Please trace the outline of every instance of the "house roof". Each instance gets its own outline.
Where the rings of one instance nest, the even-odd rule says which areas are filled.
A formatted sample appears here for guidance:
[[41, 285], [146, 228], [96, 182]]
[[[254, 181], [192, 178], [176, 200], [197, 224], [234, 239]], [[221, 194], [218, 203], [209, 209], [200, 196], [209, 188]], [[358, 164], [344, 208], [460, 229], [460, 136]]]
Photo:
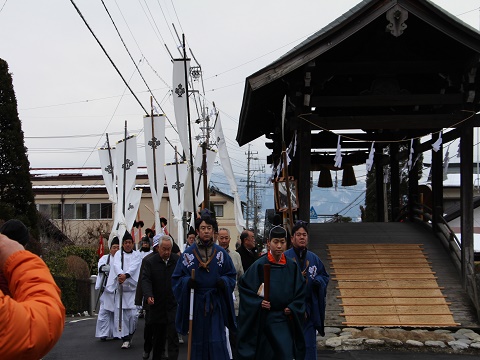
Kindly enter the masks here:
[[[413, 30], [414, 18], [427, 25], [432, 32], [428, 34], [422, 31], [417, 32], [414, 37], [409, 38], [408, 42], [417, 42], [417, 47], [421, 48], [429, 36], [435, 38], [431, 33], [442, 34], [442, 39], [436, 39], [439, 43], [432, 44], [432, 49], [441, 52], [442, 42], [448, 47], [455, 46], [471, 53], [480, 53], [480, 33], [430, 1], [426, 0], [364, 0], [331, 23], [314, 34], [272, 63], [256, 72], [246, 79], [243, 101], [237, 135], [237, 141], [241, 146], [261, 136], [269, 133], [274, 127], [275, 121], [279, 121], [283, 96], [288, 92], [295, 93], [293, 81], [303, 80], [304, 72], [298, 73], [300, 69], [325, 57], [325, 64], [334, 67], [333, 73], [346, 73], [349, 66], [356, 69], [367, 65], [369, 60], [371, 68], [377, 66], [368, 59], [354, 63], [351, 59], [347, 58], [349, 54], [343, 50], [337, 53], [335, 58], [327, 56], [355, 34], [363, 32], [363, 41], [368, 43], [371, 33], [364, 30], [378, 19], [386, 23], [385, 13], [397, 5], [408, 11], [408, 16], [406, 34], [410, 24]], [[420, 61], [414, 57], [415, 53], [402, 50], [404, 58], [396, 60], [393, 54], [389, 55], [386, 47], [385, 61], [378, 60], [386, 70], [404, 60], [403, 66], [407, 66], [409, 56], [413, 56], [410, 62]], [[424, 69], [428, 69], [428, 59], [424, 58]], [[444, 122], [452, 124], [451, 117], [446, 117]], [[440, 123], [440, 116], [436, 116], [436, 123]], [[341, 125], [332, 120], [332, 126]], [[450, 39], [450, 43], [445, 43], [444, 38]], [[312, 76], [312, 82], [320, 80]], [[439, 63], [431, 66], [446, 66]], [[355, 48], [349, 55], [355, 55]], [[451, 102], [457, 101], [452, 95]], [[326, 77], [330, 71], [325, 71]], [[360, 123], [356, 128], [362, 128]], [[401, 43], [402, 39], [394, 42]], [[336, 61], [343, 61], [339, 65]], [[368, 120], [368, 117], [359, 119]], [[383, 124], [377, 126], [381, 129]]]

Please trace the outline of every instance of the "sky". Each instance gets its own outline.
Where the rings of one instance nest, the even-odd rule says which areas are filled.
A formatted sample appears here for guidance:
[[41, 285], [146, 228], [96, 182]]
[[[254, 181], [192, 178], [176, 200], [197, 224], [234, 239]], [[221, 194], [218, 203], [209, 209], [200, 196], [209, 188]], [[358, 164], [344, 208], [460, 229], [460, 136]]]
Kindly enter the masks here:
[[[239, 187], [244, 189], [247, 164], [247, 152], [252, 150], [254, 159], [251, 163], [260, 185], [265, 185], [265, 179], [271, 174], [265, 158], [271, 152], [265, 146], [262, 138], [242, 147], [235, 142], [246, 77], [274, 61], [313, 33], [319, 30], [360, 2], [356, 0], [245, 0], [239, 1], [217, 0], [102, 0], [115, 24], [111, 20], [101, 1], [73, 0], [80, 12], [141, 103], [136, 101], [70, 1], [62, 0], [0, 0], [0, 57], [8, 62], [16, 95], [31, 168], [60, 167], [99, 167], [96, 149], [105, 144], [107, 132], [112, 143], [123, 138], [124, 125], [127, 120], [129, 134], [139, 134], [139, 146], [143, 146], [142, 123], [145, 109], [150, 110], [150, 95], [144, 82], [135, 67], [136, 63], [145, 81], [171, 122], [175, 122], [170, 90], [172, 75], [171, 53], [175, 58], [180, 57], [178, 47], [180, 43], [173, 28], [173, 23], [180, 38], [185, 35], [187, 45], [202, 68], [204, 82], [195, 81], [195, 88], [210, 111], [214, 103], [219, 111], [232, 163]], [[434, 2], [478, 30], [480, 19], [480, 0], [435, 0]], [[179, 145], [178, 138], [171, 125], [167, 124], [167, 137], [173, 145]], [[167, 146], [166, 162], [173, 162], [173, 149]], [[139, 152], [139, 166], [144, 165], [143, 147]], [[191, 119], [199, 118], [194, 108]], [[198, 126], [194, 126], [194, 135], [200, 133]], [[214, 181], [226, 183], [224, 179], [217, 177]], [[116, 31], [117, 26], [125, 46]], [[125, 48], [131, 53], [132, 61]]]

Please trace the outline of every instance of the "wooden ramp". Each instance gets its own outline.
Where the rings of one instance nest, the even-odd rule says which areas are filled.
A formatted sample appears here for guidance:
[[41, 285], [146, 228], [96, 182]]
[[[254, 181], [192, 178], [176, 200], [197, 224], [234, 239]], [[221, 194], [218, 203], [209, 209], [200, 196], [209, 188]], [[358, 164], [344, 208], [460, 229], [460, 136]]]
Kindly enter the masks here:
[[435, 274], [421, 244], [329, 244], [326, 249], [329, 257], [332, 280], [338, 282], [339, 298], [344, 312], [339, 315], [346, 318], [342, 324], [348, 326], [380, 326], [443, 327], [460, 326], [455, 322], [442, 288], [438, 286]]

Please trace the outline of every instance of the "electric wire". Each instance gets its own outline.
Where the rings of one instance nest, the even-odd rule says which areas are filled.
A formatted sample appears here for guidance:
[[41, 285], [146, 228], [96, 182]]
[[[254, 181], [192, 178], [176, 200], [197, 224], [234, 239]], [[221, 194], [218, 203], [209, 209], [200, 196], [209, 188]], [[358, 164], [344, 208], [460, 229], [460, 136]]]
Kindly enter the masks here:
[[80, 10], [75, 3], [74, 0], [70, 0], [72, 4], [75, 8], [77, 12], [89, 30], [92, 35], [95, 39], [109, 60], [110, 62], [117, 72], [126, 86], [127, 86], [131, 93], [137, 101], [146, 114], [146, 115], [150, 115], [149, 114], [144, 107], [125, 79], [119, 70], [116, 65], [108, 54], [106, 50], [93, 31], [84, 17]]
[[144, 77], [133, 58], [130, 52], [119, 31], [117, 26], [103, 0], [101, 0], [102, 3], [120, 39], [131, 60], [135, 66], [140, 76], [148, 90], [150, 94], [160, 108], [163, 113], [164, 113], [167, 120], [177, 133], [178, 134], [177, 130], [173, 125], [160, 104], [157, 100], [146, 81]]

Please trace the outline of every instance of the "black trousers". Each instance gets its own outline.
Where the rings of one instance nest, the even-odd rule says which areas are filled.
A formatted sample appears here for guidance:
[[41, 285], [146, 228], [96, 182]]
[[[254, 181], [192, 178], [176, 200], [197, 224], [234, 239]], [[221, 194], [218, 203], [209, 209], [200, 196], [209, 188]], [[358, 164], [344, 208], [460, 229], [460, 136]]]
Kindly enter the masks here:
[[179, 341], [174, 322], [168, 323], [152, 323], [153, 335], [153, 360], [161, 360], [163, 355], [165, 351], [165, 345], [168, 341], [168, 360], [177, 360], [179, 352]]
[[153, 325], [146, 320], [149, 319], [150, 315], [150, 310], [146, 310], [145, 318], [144, 333], [144, 351], [149, 354], [152, 350], [153, 346]]

